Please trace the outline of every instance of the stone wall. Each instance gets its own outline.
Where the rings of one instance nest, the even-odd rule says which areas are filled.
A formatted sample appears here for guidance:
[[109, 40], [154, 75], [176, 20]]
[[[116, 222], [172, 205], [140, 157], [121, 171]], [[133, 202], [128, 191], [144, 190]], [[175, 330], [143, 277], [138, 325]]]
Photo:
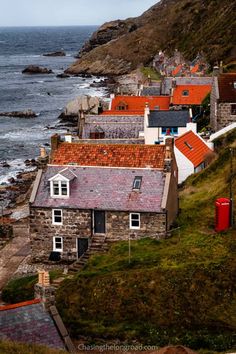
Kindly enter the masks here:
[[[62, 262], [73, 261], [77, 259], [76, 241], [78, 237], [83, 238], [88, 238], [91, 243], [92, 229], [91, 210], [85, 210], [63, 209], [63, 225], [52, 225], [52, 210], [44, 208], [31, 208], [30, 215], [30, 232], [32, 252], [32, 257], [35, 262], [48, 262], [50, 253], [53, 251], [53, 236], [59, 236], [63, 237], [63, 251], [61, 255]], [[140, 220], [141, 222], [140, 229], [130, 229], [130, 212], [106, 211], [106, 236], [108, 241], [127, 240], [132, 233], [132, 238], [142, 238], [147, 237], [164, 238], [166, 234], [166, 213], [140, 213]]]
[[61, 257], [63, 261], [72, 261], [77, 259], [76, 241], [78, 237], [83, 238], [91, 238], [91, 210], [63, 209], [63, 225], [52, 225], [52, 209], [42, 208], [31, 208], [30, 213], [30, 232], [32, 252], [32, 257], [36, 262], [48, 261], [49, 256], [53, 249], [53, 236], [59, 236], [63, 237], [63, 250]]
[[106, 232], [107, 240], [110, 241], [127, 240], [132, 233], [132, 237], [137, 239], [147, 237], [155, 237], [160, 238], [165, 236], [166, 228], [166, 214], [164, 213], [156, 214], [158, 213], [140, 213], [140, 229], [130, 229], [130, 221], [129, 212], [106, 211]]
[[220, 103], [219, 105], [218, 103], [217, 121], [217, 130], [221, 130], [220, 129], [225, 127], [232, 123], [236, 122], [236, 115], [231, 115], [231, 104], [229, 103]]

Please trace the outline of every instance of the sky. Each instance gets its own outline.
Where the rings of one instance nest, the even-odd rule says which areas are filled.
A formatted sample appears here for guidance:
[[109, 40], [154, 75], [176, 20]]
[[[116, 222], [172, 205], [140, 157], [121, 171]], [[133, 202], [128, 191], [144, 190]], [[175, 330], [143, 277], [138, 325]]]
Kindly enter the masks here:
[[140, 15], [150, 7], [159, 1], [157, 0], [6, 0], [0, 0], [0, 26], [53, 26], [86, 25], [100, 25], [108, 21], [118, 19], [124, 19], [128, 17], [134, 17]]

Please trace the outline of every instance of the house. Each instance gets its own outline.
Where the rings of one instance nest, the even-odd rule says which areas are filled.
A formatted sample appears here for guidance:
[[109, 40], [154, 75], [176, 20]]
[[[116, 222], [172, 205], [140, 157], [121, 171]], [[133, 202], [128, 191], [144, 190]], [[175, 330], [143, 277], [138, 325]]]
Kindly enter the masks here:
[[236, 122], [236, 73], [225, 73], [213, 77], [213, 86], [211, 94], [211, 106], [210, 119], [212, 130], [215, 132], [223, 128], [232, 123]]
[[193, 130], [196, 131], [196, 123], [192, 123], [189, 110], [167, 111], [153, 111], [146, 107], [144, 115], [144, 132], [145, 144], [159, 144], [164, 142], [166, 136], [170, 135], [174, 137], [178, 137], [189, 130]]
[[172, 96], [174, 95], [173, 94], [172, 90], [176, 87], [181, 86], [211, 86], [212, 84], [212, 77], [164, 77], [161, 84], [161, 94], [164, 95], [170, 95], [172, 91]]
[[170, 100], [170, 96], [116, 96], [112, 95], [109, 110], [102, 113], [114, 115], [115, 112], [122, 112], [122, 114], [130, 114], [139, 115], [144, 113], [145, 105], [148, 104], [151, 109], [169, 110]]
[[211, 85], [179, 85], [175, 84], [177, 85], [173, 88], [173, 91], [171, 99], [171, 104], [175, 106], [186, 106], [188, 107], [194, 105], [198, 105], [198, 106], [202, 104], [202, 102], [211, 91]]
[[59, 329], [56, 325], [49, 313], [44, 307], [39, 298], [32, 300], [10, 305], [0, 306], [0, 340], [8, 340], [23, 343], [30, 343], [47, 346], [51, 348], [65, 350], [66, 348]]
[[192, 131], [189, 131], [175, 139], [175, 143], [174, 150], [178, 168], [178, 183], [182, 183], [189, 175], [199, 172], [206, 167], [207, 163], [207, 157], [212, 154], [212, 151], [200, 136]]
[[30, 227], [32, 254], [34, 261], [74, 261], [81, 257], [92, 243], [94, 237], [110, 241], [127, 240], [131, 234], [133, 238], [152, 237], [164, 237], [176, 217], [178, 208], [177, 185], [178, 172], [173, 152], [172, 139], [167, 140], [166, 145], [158, 146], [136, 145], [89, 144], [85, 145], [73, 143], [58, 142], [58, 138], [54, 137], [58, 144], [52, 140], [53, 155], [46, 171], [38, 173], [30, 201]]
[[117, 115], [118, 114], [110, 115], [87, 115], [85, 118], [83, 128], [82, 139], [107, 139], [106, 140], [112, 139], [113, 143], [119, 139], [124, 143], [124, 139], [128, 143], [130, 143], [130, 139], [134, 140], [137, 144], [139, 141], [143, 144], [144, 138], [140, 139], [140, 132], [143, 132], [143, 115], [127, 115], [123, 114]]

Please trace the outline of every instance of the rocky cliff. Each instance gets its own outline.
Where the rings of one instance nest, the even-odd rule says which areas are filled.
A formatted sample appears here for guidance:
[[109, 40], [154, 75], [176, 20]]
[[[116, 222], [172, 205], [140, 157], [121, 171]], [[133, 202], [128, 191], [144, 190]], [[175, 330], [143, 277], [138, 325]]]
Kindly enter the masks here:
[[107, 23], [100, 27], [92, 36], [89, 41], [85, 44], [80, 53], [80, 58], [66, 71], [71, 74], [86, 73], [105, 75], [118, 75], [127, 73], [141, 65], [145, 65], [150, 63], [155, 55], [160, 49], [165, 50], [171, 54], [176, 47], [182, 52], [187, 59], [193, 59], [199, 51], [203, 52], [210, 63], [213, 64], [217, 61], [236, 57], [236, 41], [235, 37], [236, 23], [235, 17], [236, 7], [235, 1], [229, 0], [162, 0], [145, 12], [142, 16], [121, 21], [115, 21]]

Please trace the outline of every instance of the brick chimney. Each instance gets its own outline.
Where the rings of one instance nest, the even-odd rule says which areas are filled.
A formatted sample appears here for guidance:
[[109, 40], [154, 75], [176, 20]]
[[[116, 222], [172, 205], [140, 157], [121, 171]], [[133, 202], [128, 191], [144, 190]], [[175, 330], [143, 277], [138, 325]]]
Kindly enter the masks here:
[[41, 300], [47, 310], [53, 305], [55, 304], [55, 289], [54, 287], [50, 285], [50, 280], [49, 271], [39, 270], [38, 273], [38, 283], [34, 285], [35, 298]]
[[173, 172], [171, 171], [172, 169], [173, 154], [174, 148], [174, 137], [170, 136], [167, 136], [165, 139], [165, 145], [166, 149], [165, 150], [164, 167], [164, 172]]

